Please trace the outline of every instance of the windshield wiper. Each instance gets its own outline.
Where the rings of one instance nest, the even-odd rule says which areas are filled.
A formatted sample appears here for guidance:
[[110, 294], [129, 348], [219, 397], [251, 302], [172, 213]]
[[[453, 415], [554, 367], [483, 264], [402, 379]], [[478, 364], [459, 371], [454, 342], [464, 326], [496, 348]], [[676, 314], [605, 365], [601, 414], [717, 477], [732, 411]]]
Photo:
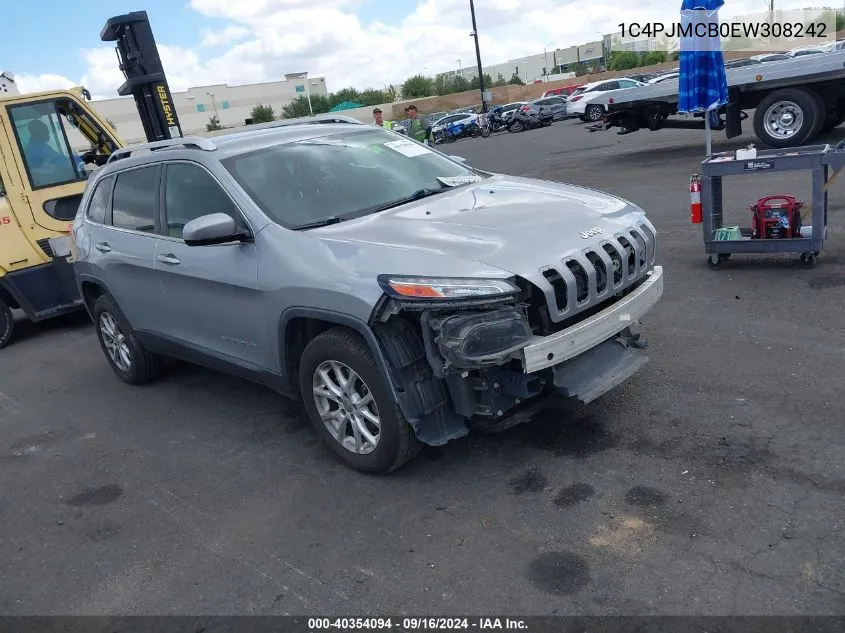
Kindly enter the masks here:
[[400, 206], [407, 203], [418, 200], [441, 193], [448, 188], [444, 186], [436, 188], [424, 188], [416, 191], [410, 195], [385, 204], [374, 207], [370, 210], [373, 212], [377, 212]]
[[309, 223], [301, 225], [294, 227], [293, 226], [294, 230], [303, 230], [322, 227], [331, 225], [336, 224], [342, 222], [346, 220], [346, 218], [339, 217], [335, 216], [331, 216], [326, 218]]

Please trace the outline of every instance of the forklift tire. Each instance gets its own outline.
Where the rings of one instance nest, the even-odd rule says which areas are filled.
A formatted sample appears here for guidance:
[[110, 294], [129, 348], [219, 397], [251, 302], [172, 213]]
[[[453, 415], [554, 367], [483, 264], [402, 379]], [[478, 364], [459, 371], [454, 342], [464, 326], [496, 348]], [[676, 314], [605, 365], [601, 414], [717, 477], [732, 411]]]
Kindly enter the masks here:
[[14, 328], [14, 319], [10, 307], [2, 301], [0, 301], [0, 348], [5, 347], [11, 339]]
[[92, 311], [98, 339], [104, 354], [112, 369], [122, 381], [128, 384], [137, 385], [149, 382], [161, 374], [164, 362], [163, 358], [146, 350], [137, 339], [130, 324], [111, 296], [103, 293], [96, 301]]

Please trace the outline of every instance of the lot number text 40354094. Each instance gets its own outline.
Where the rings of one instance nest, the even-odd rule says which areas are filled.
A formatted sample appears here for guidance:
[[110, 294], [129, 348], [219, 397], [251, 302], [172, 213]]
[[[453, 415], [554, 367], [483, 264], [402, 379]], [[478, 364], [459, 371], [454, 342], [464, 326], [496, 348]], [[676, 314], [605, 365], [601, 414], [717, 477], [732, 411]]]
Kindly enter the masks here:
[[399, 618], [383, 617], [374, 617], [370, 618], [308, 618], [308, 631], [318, 631], [322, 630], [331, 631], [395, 630], [402, 633], [421, 630], [527, 630], [525, 620], [518, 619], [491, 617], [470, 618], [454, 617], [447, 618], [435, 617], [403, 617]]

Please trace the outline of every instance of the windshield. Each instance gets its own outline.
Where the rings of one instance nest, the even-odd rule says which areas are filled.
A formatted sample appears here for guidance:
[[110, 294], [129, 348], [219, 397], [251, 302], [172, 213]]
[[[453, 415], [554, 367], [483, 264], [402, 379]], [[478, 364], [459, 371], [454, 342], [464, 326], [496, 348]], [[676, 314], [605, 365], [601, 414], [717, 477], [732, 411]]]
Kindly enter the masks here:
[[416, 142], [377, 128], [371, 128], [275, 145], [228, 158], [222, 161], [225, 167], [265, 213], [274, 221], [290, 229], [319, 223], [330, 218], [346, 219], [365, 215], [422, 191], [438, 191], [483, 178], [480, 174]]

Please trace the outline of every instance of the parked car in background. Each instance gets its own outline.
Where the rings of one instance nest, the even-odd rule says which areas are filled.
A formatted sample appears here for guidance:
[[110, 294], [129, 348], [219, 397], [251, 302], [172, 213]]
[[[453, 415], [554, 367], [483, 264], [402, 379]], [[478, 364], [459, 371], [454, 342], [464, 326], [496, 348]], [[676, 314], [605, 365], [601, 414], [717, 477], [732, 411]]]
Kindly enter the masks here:
[[514, 102], [502, 106], [501, 116], [502, 120], [507, 121], [516, 110], [526, 104], [526, 102]]
[[604, 105], [590, 103], [593, 99], [610, 91], [633, 88], [646, 85], [645, 83], [625, 77], [621, 77], [608, 80], [588, 83], [569, 97], [567, 104], [567, 118], [577, 117], [584, 121], [599, 121], [604, 114]]
[[809, 55], [820, 54], [828, 52], [818, 47], [802, 47], [787, 52], [786, 55], [793, 58], [798, 57]]
[[646, 82], [649, 85], [663, 82], [668, 80], [675, 79], [679, 77], [679, 72], [672, 72], [670, 73], [662, 74], [655, 77]]
[[762, 63], [761, 61], [752, 57], [747, 57], [749, 58], [744, 58], [725, 61], [724, 65], [725, 69], [729, 69], [743, 67]]
[[554, 96], [567, 97], [575, 91], [583, 86], [583, 84], [572, 86], [566, 86], [547, 90], [543, 92], [540, 98], [545, 98]]
[[542, 108], [552, 113], [554, 121], [559, 121], [566, 118], [567, 110], [566, 100], [563, 97], [557, 96], [556, 96], [532, 100], [528, 103]]
[[752, 56], [752, 58], [762, 63], [785, 60], [791, 58], [790, 56], [782, 53], [772, 53], [770, 54], [764, 54]]

